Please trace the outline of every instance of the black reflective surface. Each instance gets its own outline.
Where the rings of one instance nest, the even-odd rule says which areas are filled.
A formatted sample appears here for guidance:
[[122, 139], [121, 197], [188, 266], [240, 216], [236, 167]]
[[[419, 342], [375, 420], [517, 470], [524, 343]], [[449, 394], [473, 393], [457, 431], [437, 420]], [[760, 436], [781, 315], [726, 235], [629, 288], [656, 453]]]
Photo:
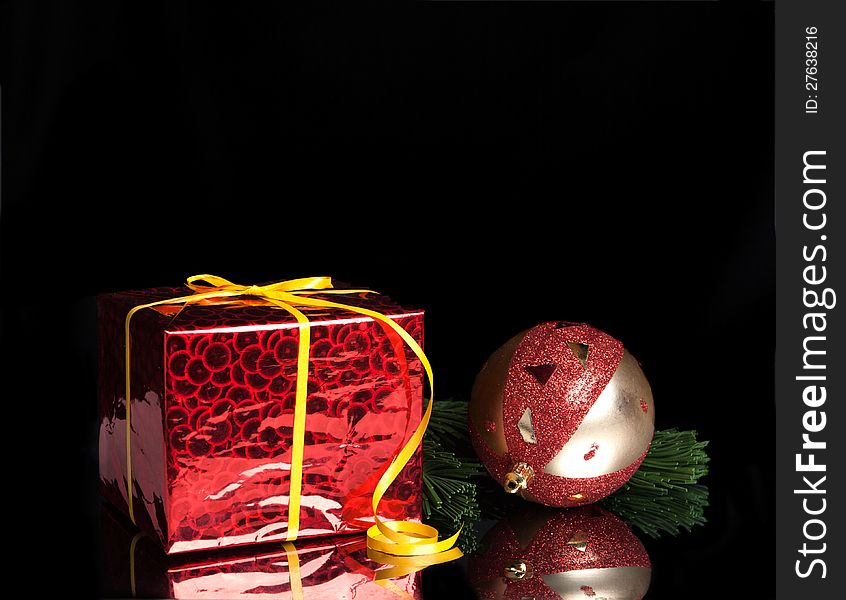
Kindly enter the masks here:
[[[711, 444], [709, 524], [677, 538], [643, 541], [654, 566], [648, 597], [769, 597], [773, 518], [772, 426], [774, 235], [772, 172], [773, 3], [417, 3], [367, 15], [361, 7], [307, 14], [304, 7], [252, 6], [90, 4], [9, 2], [2, 7], [3, 206], [0, 215], [1, 340], [4, 352], [2, 397], [11, 451], [7, 455], [9, 545], [40, 572], [32, 586], [51, 595], [99, 594], [96, 421], [96, 317], [93, 295], [105, 291], [179, 284], [187, 275], [212, 271], [248, 283], [322, 274], [383, 290], [402, 304], [426, 308], [426, 349], [437, 373], [437, 395], [467, 395], [483, 360], [513, 334], [547, 319], [587, 321], [621, 340], [644, 365], [655, 396], [656, 428], [697, 429]], [[462, 563], [427, 569], [423, 586], [429, 598], [461, 597], [467, 591]]]
[[[555, 598], [594, 597], [623, 600], [665, 597], [672, 590], [688, 586], [689, 582], [676, 576], [689, 560], [702, 560], [701, 544], [709, 528], [696, 528], [693, 533], [656, 540], [635, 533], [622, 520], [601, 508], [557, 509], [527, 505], [498, 520], [482, 519], [475, 528], [479, 548], [456, 562], [426, 568], [421, 575], [396, 579], [397, 584], [423, 598]], [[109, 598], [136, 597], [240, 597], [290, 597], [290, 564], [283, 545], [273, 543], [227, 550], [165, 556], [155, 540], [139, 536], [124, 518], [108, 506], [101, 507], [98, 567], [100, 597]], [[372, 584], [373, 570], [382, 566], [367, 560], [363, 537], [356, 534], [298, 541], [295, 545], [301, 554], [303, 593], [324, 594], [329, 590], [338, 594], [377, 594], [382, 592]], [[515, 565], [528, 570], [528, 576], [517, 577], [504, 572]], [[689, 594], [695, 598], [699, 592], [692, 587]], [[707, 586], [706, 577], [700, 585]]]

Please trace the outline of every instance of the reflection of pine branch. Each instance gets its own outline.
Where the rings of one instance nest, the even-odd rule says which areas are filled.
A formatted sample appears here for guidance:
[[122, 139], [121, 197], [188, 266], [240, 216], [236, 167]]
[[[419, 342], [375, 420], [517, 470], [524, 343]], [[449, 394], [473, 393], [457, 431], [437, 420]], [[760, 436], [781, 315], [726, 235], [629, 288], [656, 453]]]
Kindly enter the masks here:
[[342, 473], [348, 461], [353, 454], [352, 446], [353, 442], [353, 438], [351, 433], [349, 431], [341, 443], [343, 447], [343, 453], [334, 470], [335, 475]]
[[629, 481], [619, 490], [601, 502], [604, 506], [647, 534], [657, 538], [662, 530], [675, 536], [682, 529], [688, 532], [693, 526], [705, 524], [704, 508], [708, 506], [708, 488], [698, 483], [699, 479], [707, 474], [709, 458], [705, 450], [708, 442], [698, 442], [695, 430], [681, 431], [673, 429], [656, 431], [650, 448], [642, 464]]
[[347, 431], [343, 439], [337, 438], [330, 438], [331, 443], [337, 443], [338, 447], [343, 449], [343, 453], [334, 470], [335, 476], [342, 472], [350, 458], [355, 455], [359, 447], [393, 438], [396, 434], [383, 434], [363, 435], [355, 429], [355, 423], [351, 422], [348, 417]]

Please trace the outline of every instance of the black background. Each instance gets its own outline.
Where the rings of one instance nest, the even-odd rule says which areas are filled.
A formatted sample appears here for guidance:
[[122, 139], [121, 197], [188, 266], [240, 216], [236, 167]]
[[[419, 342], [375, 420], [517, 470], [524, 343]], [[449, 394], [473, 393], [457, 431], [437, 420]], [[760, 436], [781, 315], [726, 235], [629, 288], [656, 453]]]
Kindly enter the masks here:
[[[774, 303], [773, 134], [773, 3], [471, 4], [433, 3], [383, 6], [379, 11], [329, 9], [303, 14], [244, 4], [226, 11], [198, 4], [68, 3], [52, 8], [30, 2], [6, 5], [2, 21], [3, 197], [0, 227], [4, 404], [14, 410], [7, 418], [25, 434], [8, 460], [7, 492], [27, 517], [13, 520], [9, 543], [25, 538], [35, 542], [28, 557], [44, 555], [44, 590], [57, 594], [98, 590], [96, 483], [96, 319], [93, 296], [102, 291], [175, 284], [189, 274], [211, 272], [249, 283], [320, 273], [379, 289], [400, 301], [427, 309], [427, 351], [436, 369], [438, 396], [466, 395], [485, 357], [515, 332], [547, 319], [585, 320], [621, 339], [643, 364], [656, 398], [658, 427], [696, 428], [712, 445], [710, 524], [688, 535], [646, 543], [655, 564], [650, 597], [768, 596], [774, 537], [772, 497]], [[425, 572], [424, 588], [433, 598], [461, 568], [452, 564]], [[63, 559], [50, 561], [51, 544], [60, 540]]]

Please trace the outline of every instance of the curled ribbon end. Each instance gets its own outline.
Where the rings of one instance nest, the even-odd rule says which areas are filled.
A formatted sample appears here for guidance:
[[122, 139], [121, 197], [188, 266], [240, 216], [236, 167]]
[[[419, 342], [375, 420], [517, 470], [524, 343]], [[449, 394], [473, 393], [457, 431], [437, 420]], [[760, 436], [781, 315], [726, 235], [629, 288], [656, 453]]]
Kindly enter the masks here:
[[[367, 545], [368, 557], [389, 567], [377, 571], [376, 580], [389, 579], [413, 573], [429, 566], [452, 561], [464, 555], [455, 545], [463, 527], [446, 539], [438, 541], [439, 533], [434, 527], [420, 523], [403, 521], [380, 522], [377, 517], [377, 524], [371, 526], [367, 533]], [[385, 532], [392, 532], [390, 536]]]

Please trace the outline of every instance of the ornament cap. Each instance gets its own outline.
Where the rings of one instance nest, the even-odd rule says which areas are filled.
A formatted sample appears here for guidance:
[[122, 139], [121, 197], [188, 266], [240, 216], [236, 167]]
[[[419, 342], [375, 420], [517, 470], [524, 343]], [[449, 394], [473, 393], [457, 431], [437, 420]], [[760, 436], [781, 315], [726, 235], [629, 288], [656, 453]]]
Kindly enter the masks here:
[[522, 490], [527, 488], [528, 484], [534, 475], [534, 472], [531, 466], [523, 462], [519, 462], [514, 465], [511, 471], [506, 474], [503, 482], [503, 486], [506, 492], [511, 493], [517, 493]]
[[533, 569], [531, 563], [522, 559], [516, 559], [509, 562], [504, 569], [504, 575], [507, 579], [514, 580], [527, 580], [532, 578], [533, 574]]

